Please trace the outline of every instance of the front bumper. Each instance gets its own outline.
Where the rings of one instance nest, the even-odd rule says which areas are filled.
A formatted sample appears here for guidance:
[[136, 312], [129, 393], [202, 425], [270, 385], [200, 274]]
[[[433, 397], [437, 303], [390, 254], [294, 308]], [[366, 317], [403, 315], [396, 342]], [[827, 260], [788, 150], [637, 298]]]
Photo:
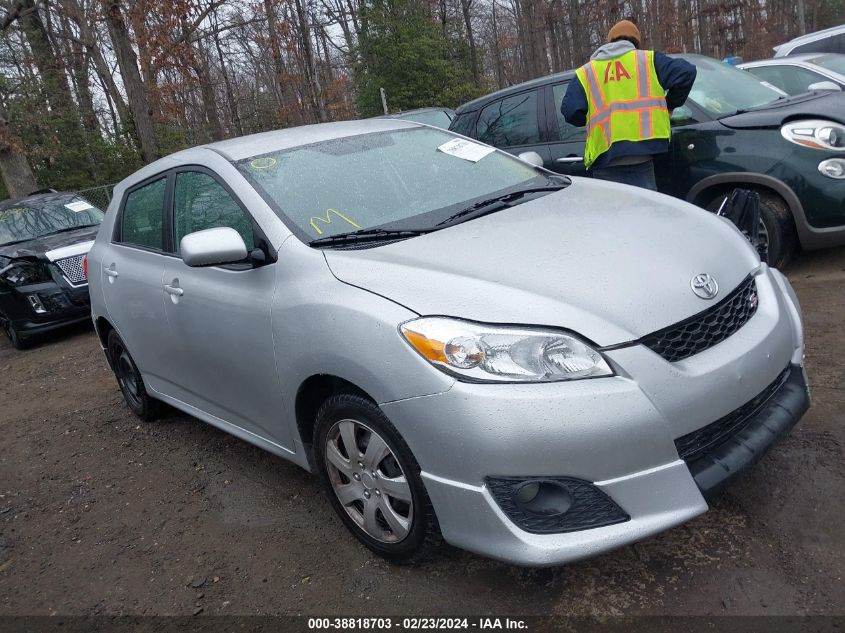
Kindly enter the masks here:
[[676, 441], [680, 453], [686, 448], [684, 458], [697, 485], [706, 499], [715, 496], [732, 480], [749, 468], [764, 455], [773, 444], [794, 427], [810, 406], [809, 389], [803, 367], [791, 365], [757, 398], [739, 410], [738, 414], [726, 416], [707, 426]]
[[[49, 280], [48, 282], [4, 289], [0, 294], [0, 310], [12, 323], [21, 336], [27, 337], [46, 332], [61, 327], [90, 319], [90, 299], [87, 285], [78, 287], [63, 286]], [[29, 296], [36, 297], [45, 312], [36, 312], [30, 301]]]
[[[802, 368], [803, 346], [798, 305], [781, 274], [763, 266], [756, 276], [760, 305], [755, 315], [730, 338], [687, 359], [670, 363], [640, 344], [606, 352], [618, 376], [565, 383], [484, 385], [457, 382], [445, 393], [381, 404], [416, 456], [445, 539], [458, 547], [512, 563], [537, 566], [560, 564], [588, 557], [641, 539], [681, 523], [708, 510], [704, 494], [714, 492], [758, 458], [803, 415], [809, 402]], [[592, 484], [619, 506], [630, 519], [615, 524], [564, 533], [535, 533], [519, 527], [498, 504], [486, 483], [488, 477], [511, 478], [573, 477]], [[758, 398], [789, 366], [789, 379], [745, 414], [718, 443], [708, 445], [708, 468], [702, 460], [688, 463], [681, 458], [675, 442], [720, 420]]]

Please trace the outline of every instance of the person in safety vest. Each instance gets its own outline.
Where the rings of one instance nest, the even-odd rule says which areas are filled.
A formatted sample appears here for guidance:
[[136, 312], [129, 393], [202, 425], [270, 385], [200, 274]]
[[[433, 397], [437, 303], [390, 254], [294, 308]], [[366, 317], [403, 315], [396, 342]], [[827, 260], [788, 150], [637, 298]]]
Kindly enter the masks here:
[[612, 27], [608, 34], [608, 42], [593, 53], [589, 62], [576, 71], [577, 81], [571, 81], [561, 104], [561, 113], [569, 124], [580, 127], [587, 125], [588, 131], [584, 159], [585, 165], [593, 177], [656, 190], [656, 184], [652, 156], [668, 151], [670, 136], [670, 111], [684, 104], [696, 78], [696, 67], [685, 60], [673, 58], [656, 51], [640, 50], [641, 36], [636, 24], [624, 19]]

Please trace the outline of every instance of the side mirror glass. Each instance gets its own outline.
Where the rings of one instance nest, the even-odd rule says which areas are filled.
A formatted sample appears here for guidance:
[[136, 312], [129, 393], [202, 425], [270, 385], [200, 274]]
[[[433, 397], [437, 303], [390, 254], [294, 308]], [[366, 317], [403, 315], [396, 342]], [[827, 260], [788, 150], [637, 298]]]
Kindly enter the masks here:
[[544, 163], [542, 158], [537, 152], [533, 151], [529, 151], [518, 154], [518, 158], [521, 160], [537, 167], [543, 167]]
[[248, 252], [243, 239], [237, 231], [228, 227], [218, 227], [195, 232], [184, 236], [180, 243], [181, 258], [186, 265], [196, 267], [234, 263], [244, 260], [247, 256]]
[[821, 81], [812, 84], [808, 86], [808, 91], [822, 90], [835, 91], [841, 91], [842, 89], [839, 85], [831, 81]]
[[685, 106], [681, 106], [674, 109], [671, 114], [670, 120], [672, 124], [681, 124], [693, 121], [693, 115], [691, 109]]

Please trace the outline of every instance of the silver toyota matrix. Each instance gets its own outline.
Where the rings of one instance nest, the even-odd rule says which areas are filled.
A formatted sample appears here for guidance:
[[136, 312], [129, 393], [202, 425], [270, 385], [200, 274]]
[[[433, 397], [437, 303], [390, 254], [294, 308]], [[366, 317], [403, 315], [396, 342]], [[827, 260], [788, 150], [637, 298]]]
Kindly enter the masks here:
[[317, 125], [264, 133], [193, 148], [156, 161], [119, 184], [87, 261], [93, 321], [128, 407], [143, 419], [154, 419], [164, 402], [321, 475], [338, 517], [363, 544], [393, 562], [417, 562], [442, 542], [522, 565], [555, 565], [597, 554], [670, 528], [706, 511], [708, 500], [794, 426], [809, 406], [799, 302], [784, 276], [764, 263], [737, 229], [720, 217], [661, 194], [590, 179], [559, 176], [490, 147], [432, 127], [393, 119]]

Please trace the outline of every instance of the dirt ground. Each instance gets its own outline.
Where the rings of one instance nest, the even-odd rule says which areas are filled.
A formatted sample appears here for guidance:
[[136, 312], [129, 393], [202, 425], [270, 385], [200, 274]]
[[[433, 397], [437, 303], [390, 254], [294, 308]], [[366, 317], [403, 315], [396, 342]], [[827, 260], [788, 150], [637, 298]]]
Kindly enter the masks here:
[[748, 475], [734, 485], [704, 516], [649, 540], [588, 561], [555, 569], [533, 570], [509, 566], [455, 550], [420, 568], [398, 568], [378, 559], [354, 541], [334, 515], [316, 480], [300, 469], [178, 412], [157, 423], [142, 424], [126, 409], [90, 327], [72, 328], [29, 350], [17, 353], [4, 338], [0, 346], [0, 614], [308, 614], [312, 615], [493, 614], [525, 615], [702, 614], [845, 614], [845, 458], [845, 249], [803, 255], [787, 272], [802, 302], [807, 334], [807, 366], [813, 390], [813, 406], [800, 425]]

